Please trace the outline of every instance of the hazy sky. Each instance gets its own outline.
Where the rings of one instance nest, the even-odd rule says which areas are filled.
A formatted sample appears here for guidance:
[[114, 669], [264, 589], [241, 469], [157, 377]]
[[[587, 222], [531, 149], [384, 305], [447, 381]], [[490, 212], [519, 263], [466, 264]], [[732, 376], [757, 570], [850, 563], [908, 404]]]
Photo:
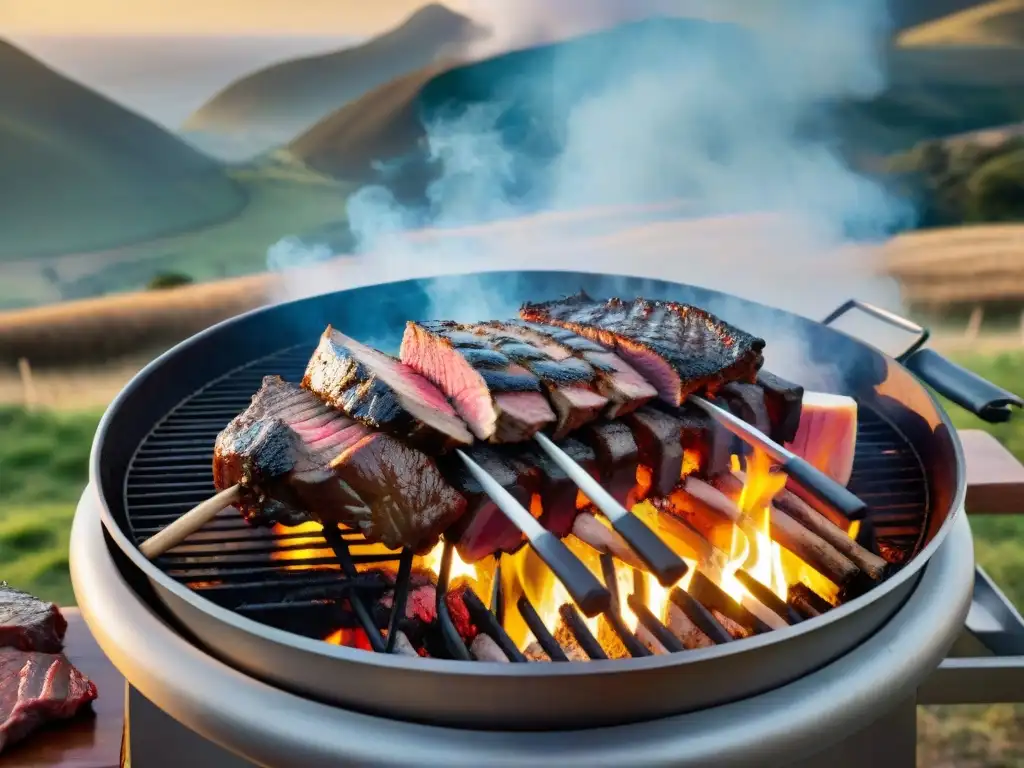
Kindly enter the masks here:
[[423, 0], [0, 0], [0, 31], [9, 36], [30, 34], [137, 35], [309, 34], [322, 35], [372, 33], [394, 25], [423, 4]]

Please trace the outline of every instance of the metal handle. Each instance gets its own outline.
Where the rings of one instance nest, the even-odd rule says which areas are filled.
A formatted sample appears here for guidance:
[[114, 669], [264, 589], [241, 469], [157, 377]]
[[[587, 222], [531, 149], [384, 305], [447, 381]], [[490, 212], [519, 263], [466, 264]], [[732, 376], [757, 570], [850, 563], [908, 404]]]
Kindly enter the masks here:
[[850, 299], [826, 317], [821, 323], [828, 325], [855, 308], [892, 326], [917, 335], [917, 339], [903, 352], [895, 358], [922, 381], [959, 406], [990, 423], [1008, 422], [1012, 415], [1012, 407], [1024, 408], [1024, 402], [1017, 396], [947, 359], [934, 350], [922, 348], [930, 337], [930, 331], [917, 323], [892, 312], [856, 299]]
[[920, 349], [902, 361], [905, 367], [943, 396], [989, 423], [1001, 423], [1011, 420], [1013, 407], [1024, 408], [1024, 401], [1012, 393], [986, 380], [969, 370], [950, 361], [931, 349]]
[[901, 363], [912, 354], [923, 347], [930, 337], [930, 330], [916, 323], [893, 312], [857, 299], [850, 299], [822, 320], [822, 325], [830, 325], [853, 309], [857, 309], [892, 326], [917, 335], [917, 339], [903, 352], [895, 358]]

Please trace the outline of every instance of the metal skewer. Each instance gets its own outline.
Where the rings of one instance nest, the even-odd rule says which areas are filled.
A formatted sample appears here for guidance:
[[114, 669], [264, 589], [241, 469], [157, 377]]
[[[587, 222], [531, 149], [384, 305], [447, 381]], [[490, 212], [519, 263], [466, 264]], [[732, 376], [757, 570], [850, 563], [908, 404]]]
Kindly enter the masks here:
[[534, 437], [541, 447], [587, 497], [608, 519], [617, 531], [655, 575], [663, 586], [670, 586], [676, 583], [685, 575], [687, 568], [685, 562], [640, 519], [615, 500], [598, 482], [545, 435], [538, 432]]
[[610, 592], [600, 581], [568, 548], [559, 538], [545, 528], [510, 494], [499, 483], [462, 451], [455, 451], [487, 495], [516, 527], [524, 534], [534, 550], [556, 575], [585, 615], [593, 617], [607, 610], [611, 602]]
[[866, 515], [867, 505], [853, 493], [802, 458], [780, 445], [740, 418], [699, 396], [690, 395], [687, 399], [713, 418], [716, 422], [749, 445], [759, 448], [769, 455], [793, 480], [827, 506], [850, 520], [862, 520]]

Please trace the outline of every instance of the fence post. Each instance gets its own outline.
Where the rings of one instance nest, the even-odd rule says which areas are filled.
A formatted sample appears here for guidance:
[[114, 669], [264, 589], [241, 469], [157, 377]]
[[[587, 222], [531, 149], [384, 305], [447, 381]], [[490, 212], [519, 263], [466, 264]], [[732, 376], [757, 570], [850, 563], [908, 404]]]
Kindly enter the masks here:
[[978, 304], [972, 311], [965, 330], [965, 338], [970, 341], [976, 340], [980, 332], [984, 314], [984, 310], [982, 306]]
[[38, 400], [30, 364], [27, 358], [21, 357], [18, 361], [18, 367], [22, 385], [24, 405], [27, 410], [31, 411], [35, 410], [38, 404]]

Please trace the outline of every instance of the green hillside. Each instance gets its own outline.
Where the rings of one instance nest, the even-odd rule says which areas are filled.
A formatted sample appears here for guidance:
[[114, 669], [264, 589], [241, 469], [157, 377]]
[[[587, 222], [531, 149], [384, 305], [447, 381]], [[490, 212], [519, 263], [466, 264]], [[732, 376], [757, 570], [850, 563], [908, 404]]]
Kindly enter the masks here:
[[0, 40], [0, 261], [115, 247], [132, 242], [195, 229], [230, 218], [244, 207], [247, 198], [241, 187], [228, 178], [220, 164], [203, 155], [153, 123], [52, 70], [14, 46]]
[[328, 114], [375, 88], [427, 65], [442, 55], [459, 49], [482, 34], [482, 30], [469, 19], [440, 5], [428, 5], [418, 11], [400, 26], [361, 45], [333, 53], [283, 62], [255, 72], [229, 85], [193, 114], [183, 126], [188, 135], [195, 134], [202, 146], [214, 146], [211, 138], [216, 137], [218, 147], [230, 148], [233, 142], [240, 151], [251, 155], [286, 143]]

